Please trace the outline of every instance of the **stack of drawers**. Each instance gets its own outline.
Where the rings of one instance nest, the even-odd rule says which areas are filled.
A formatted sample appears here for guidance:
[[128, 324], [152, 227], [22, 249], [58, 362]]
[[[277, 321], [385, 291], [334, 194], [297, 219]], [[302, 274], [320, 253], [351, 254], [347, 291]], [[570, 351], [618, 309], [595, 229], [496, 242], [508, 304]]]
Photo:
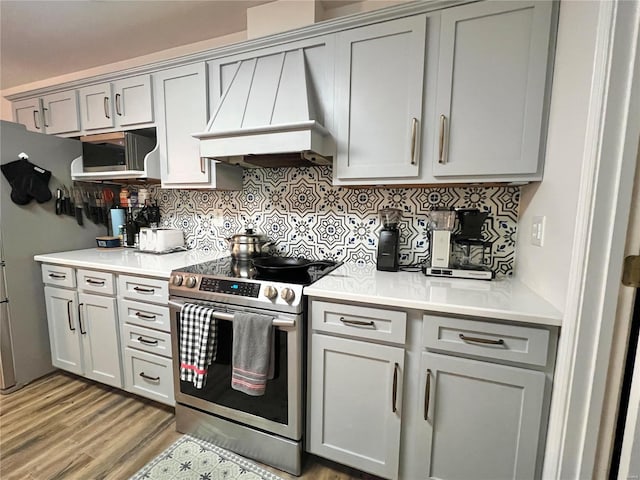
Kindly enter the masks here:
[[170, 315], [168, 305], [168, 284], [165, 280], [123, 275], [118, 276], [118, 297], [120, 328], [123, 351], [123, 358], [125, 382], [125, 390], [135, 394], [149, 398], [171, 406], [175, 405], [174, 397], [172, 367], [172, 353], [170, 333]]

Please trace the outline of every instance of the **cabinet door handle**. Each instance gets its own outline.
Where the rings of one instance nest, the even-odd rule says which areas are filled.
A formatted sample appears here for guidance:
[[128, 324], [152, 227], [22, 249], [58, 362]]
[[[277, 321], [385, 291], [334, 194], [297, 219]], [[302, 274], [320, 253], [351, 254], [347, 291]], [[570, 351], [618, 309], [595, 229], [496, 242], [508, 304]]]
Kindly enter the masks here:
[[86, 283], [93, 285], [105, 286], [105, 282], [104, 280], [100, 281], [98, 281], [90, 279], [86, 279]]
[[73, 324], [71, 316], [71, 309], [70, 309], [72, 302], [72, 300], [68, 300], [67, 306], [68, 322], [70, 330], [70, 331], [74, 331], [76, 330]]
[[120, 97], [121, 99], [121, 94], [117, 93], [115, 96], [115, 106], [117, 115], [122, 116], [121, 105]]
[[43, 108], [43, 117], [44, 125], [45, 127], [49, 127], [49, 124], [47, 122], [47, 115], [48, 109], [44, 107]]
[[34, 126], [36, 129], [40, 129], [41, 128], [38, 124], [37, 117], [39, 112], [37, 111], [39, 110], [34, 110], [33, 113]]
[[79, 325], [80, 329], [80, 333], [84, 335], [85, 334], [87, 333], [86, 330], [83, 330], [82, 317], [82, 306], [85, 304], [81, 303], [78, 306]]
[[145, 293], [149, 293], [153, 294], [155, 291], [155, 289], [144, 288], [136, 286], [132, 289], [138, 292]]
[[200, 169], [201, 173], [205, 174], [205, 159], [204, 157], [200, 157]]
[[412, 118], [411, 139], [411, 165], [416, 165], [416, 154], [417, 146], [416, 144], [417, 140], [417, 136], [418, 118]]
[[158, 340], [148, 340], [141, 336], [140, 335], [137, 339], [139, 342], [147, 345], [156, 346], [158, 345]]
[[394, 365], [393, 387], [392, 396], [392, 413], [396, 413], [397, 409], [396, 405], [397, 399], [397, 390], [398, 376], [399, 364], [396, 362]]
[[444, 157], [445, 136], [446, 122], [446, 116], [442, 114], [440, 117], [439, 143], [439, 158], [438, 163], [442, 164], [446, 163]]
[[156, 382], [160, 381], [160, 377], [152, 377], [147, 375], [143, 372], [140, 372], [139, 376], [145, 379]]
[[339, 321], [347, 325], [358, 326], [375, 327], [375, 322], [371, 321], [348, 320], [343, 317], [340, 317]]
[[156, 318], [156, 315], [147, 315], [140, 312], [136, 312], [135, 315], [139, 318], [141, 318], [147, 320], [152, 320]]
[[498, 339], [496, 340], [492, 339], [488, 339], [476, 337], [472, 337], [466, 336], [460, 332], [459, 337], [460, 339], [466, 342], [472, 342], [484, 344], [497, 345], [504, 345], [504, 340], [502, 339]]
[[62, 274], [49, 273], [48, 277], [55, 279], [66, 279], [66, 275]]
[[424, 420], [428, 420], [428, 416], [430, 399], [430, 393], [431, 373], [432, 373], [430, 369], [427, 369], [426, 372], [425, 394], [424, 407]]
[[109, 110], [109, 97], [105, 96], [103, 101], [104, 113], [106, 118], [109, 119], [110, 119]]

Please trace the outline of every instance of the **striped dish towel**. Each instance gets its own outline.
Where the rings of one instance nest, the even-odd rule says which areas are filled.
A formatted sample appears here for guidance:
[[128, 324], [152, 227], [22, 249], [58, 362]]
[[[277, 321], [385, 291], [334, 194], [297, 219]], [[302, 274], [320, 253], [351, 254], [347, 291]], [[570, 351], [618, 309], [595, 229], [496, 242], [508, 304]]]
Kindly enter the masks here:
[[192, 304], [185, 304], [181, 311], [180, 320], [180, 379], [184, 381], [191, 381], [196, 388], [202, 389], [206, 381], [207, 368], [215, 358], [217, 347], [217, 322], [213, 317], [214, 310], [209, 307]]
[[269, 374], [273, 364], [273, 325], [273, 317], [251, 313], [239, 312], [234, 314], [233, 323], [232, 388], [252, 396], [261, 396], [265, 392], [267, 380], [273, 376]]

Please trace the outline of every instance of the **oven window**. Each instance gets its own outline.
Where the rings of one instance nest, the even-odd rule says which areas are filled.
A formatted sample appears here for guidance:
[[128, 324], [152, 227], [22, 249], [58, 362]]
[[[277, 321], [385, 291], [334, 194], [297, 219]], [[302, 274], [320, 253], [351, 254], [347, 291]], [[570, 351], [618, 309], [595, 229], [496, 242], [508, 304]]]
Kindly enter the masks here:
[[267, 382], [265, 394], [261, 396], [251, 396], [231, 388], [233, 326], [231, 322], [218, 320], [217, 355], [215, 361], [209, 366], [205, 386], [201, 389], [195, 388], [191, 382], [180, 381], [180, 389], [182, 393], [205, 400], [212, 403], [258, 416], [282, 424], [288, 424], [287, 331], [276, 329], [274, 333], [274, 346], [275, 350], [274, 369], [274, 378]]

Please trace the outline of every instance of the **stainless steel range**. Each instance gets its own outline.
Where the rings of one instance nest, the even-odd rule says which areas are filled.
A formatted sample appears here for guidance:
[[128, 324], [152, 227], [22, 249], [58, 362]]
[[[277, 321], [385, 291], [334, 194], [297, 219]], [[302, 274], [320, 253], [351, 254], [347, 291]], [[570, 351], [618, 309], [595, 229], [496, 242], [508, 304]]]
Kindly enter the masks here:
[[[238, 453], [297, 475], [301, 473], [303, 426], [304, 334], [306, 315], [306, 300], [302, 293], [304, 286], [312, 283], [339, 266], [336, 262], [315, 263], [305, 268], [259, 271], [250, 262], [240, 262], [228, 257], [172, 271], [169, 289], [170, 299], [177, 431], [201, 438]], [[268, 380], [264, 394], [260, 396], [248, 395], [231, 387], [233, 331], [234, 315], [241, 312], [272, 316], [273, 332], [273, 378]], [[216, 321], [217, 352], [214, 361], [206, 368], [206, 382], [203, 388], [196, 388], [192, 382], [180, 380], [180, 344], [181, 312], [186, 304], [195, 304], [211, 308], [213, 317]]]

